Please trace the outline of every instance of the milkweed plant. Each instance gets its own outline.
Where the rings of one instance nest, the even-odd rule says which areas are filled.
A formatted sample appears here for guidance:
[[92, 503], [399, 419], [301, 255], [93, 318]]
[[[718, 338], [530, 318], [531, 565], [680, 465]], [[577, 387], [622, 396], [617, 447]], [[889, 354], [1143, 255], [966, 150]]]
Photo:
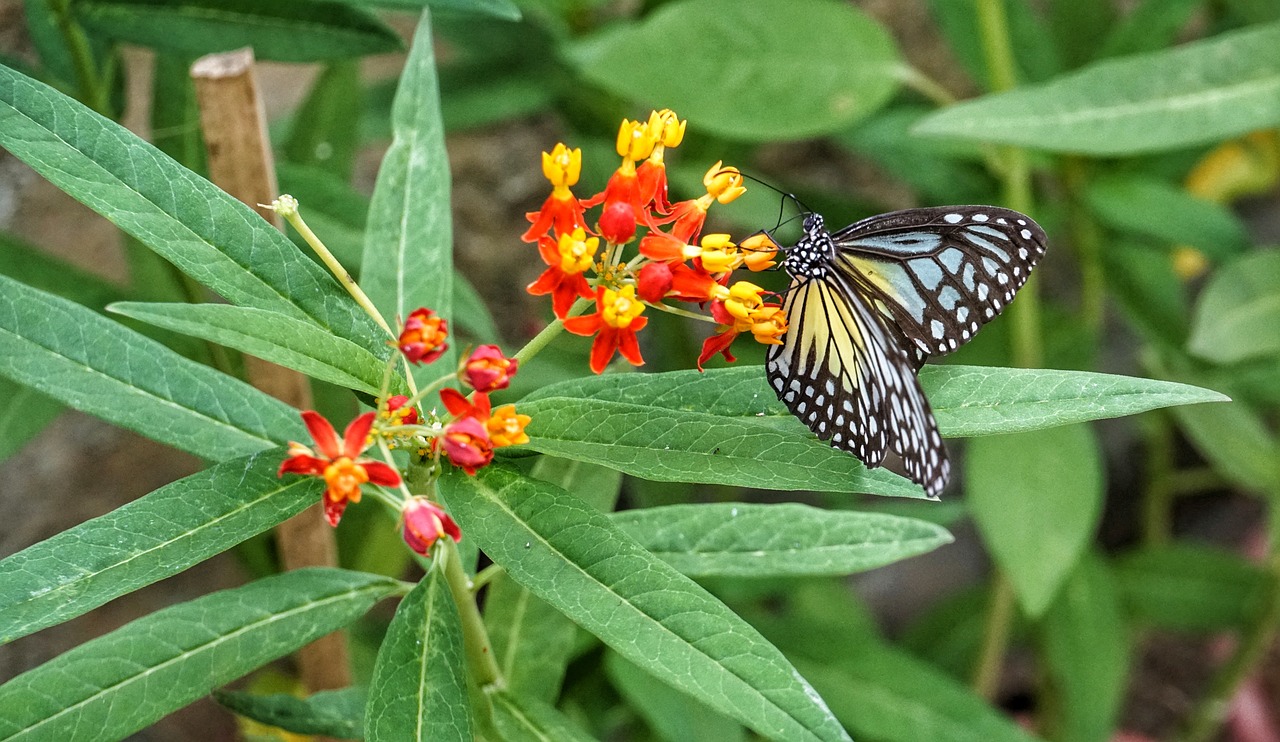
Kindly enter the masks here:
[[[64, 405], [202, 458], [206, 468], [0, 559], [0, 643], [31, 637], [230, 550], [257, 566], [243, 585], [169, 605], [30, 668], [7, 666], [0, 685], [0, 739], [122, 739], [211, 694], [252, 739], [293, 739], [294, 733], [369, 740], [1105, 740], [1122, 727], [1126, 683], [1146, 632], [1236, 632], [1242, 640], [1179, 724], [1188, 741], [1209, 737], [1232, 712], [1280, 618], [1280, 568], [1186, 541], [1174, 530], [1180, 495], [1229, 490], [1277, 495], [1275, 252], [1255, 249], [1227, 204], [1280, 180], [1279, 107], [1238, 80], [1280, 76], [1280, 25], [1248, 15], [1243, 4], [1139, 3], [1128, 16], [1094, 3], [932, 3], [932, 18], [960, 66], [953, 71], [984, 92], [958, 103], [952, 90], [902, 59], [888, 30], [856, 7], [826, 0], [678, 0], [619, 12], [636, 16], [588, 30], [595, 20], [502, 0], [451, 2], [434, 29], [424, 9], [388, 106], [362, 106], [350, 58], [397, 49], [401, 38], [373, 13], [325, 2], [224, 10], [223, 25], [204, 23], [201, 0], [145, 11], [110, 1], [26, 5], [39, 59], [0, 64], [0, 148], [119, 228], [135, 248], [131, 269], [169, 278], [178, 290], [102, 290], [0, 234], [0, 371], [9, 419], [27, 419], [9, 454]], [[943, 436], [966, 439], [957, 478], [936, 502], [890, 467], [870, 467], [819, 438], [779, 402], [760, 363], [793, 330], [783, 267], [800, 218], [821, 210], [829, 222], [893, 210], [775, 169], [779, 152], [826, 169], [831, 151], [861, 154], [911, 190], [919, 205], [995, 203], [1035, 217], [1049, 234], [1047, 262], [1002, 317], [954, 358], [918, 372]], [[192, 56], [248, 43], [262, 59], [328, 65], [293, 120], [279, 126], [281, 194], [268, 209], [283, 219], [287, 235], [201, 176], [206, 167], [185, 64]], [[501, 239], [502, 255], [533, 280], [475, 286], [455, 268], [446, 134], [558, 109], [567, 125], [501, 166], [509, 181], [540, 177], [535, 211]], [[934, 601], [891, 632], [885, 630], [847, 576], [892, 567], [894, 593], [912, 595], [963, 546], [953, 544], [955, 523], [970, 519], [977, 533], [960, 540], [991, 555], [991, 575]], [[156, 50], [155, 145], [115, 122], [122, 41]], [[1108, 554], [1094, 541], [1105, 497], [1127, 497], [1104, 473], [1117, 459], [1144, 452], [1138, 544]], [[285, 570], [263, 539], [292, 517], [341, 545], [339, 566]], [[352, 646], [350, 687], [309, 689], [288, 660], [294, 652], [342, 630]], [[246, 356], [305, 375], [313, 383], [315, 409], [296, 409], [246, 382]], [[999, 705], [1008, 654], [1027, 651], [1037, 668], [1032, 710], [1016, 721]], [[361, 130], [381, 127], [390, 138], [370, 201], [348, 187]], [[523, 290], [541, 303], [536, 328], [503, 337], [485, 300]], [[1106, 455], [1091, 421], [1141, 414], [1137, 446]], [[1144, 351], [1122, 363], [1109, 362], [1104, 341], [1114, 327], [1139, 337]], [[1166, 49], [1195, 12], [1204, 38]], [[805, 140], [826, 145], [774, 150], [765, 142]], [[920, 301], [938, 301], [938, 286], [918, 285]]]

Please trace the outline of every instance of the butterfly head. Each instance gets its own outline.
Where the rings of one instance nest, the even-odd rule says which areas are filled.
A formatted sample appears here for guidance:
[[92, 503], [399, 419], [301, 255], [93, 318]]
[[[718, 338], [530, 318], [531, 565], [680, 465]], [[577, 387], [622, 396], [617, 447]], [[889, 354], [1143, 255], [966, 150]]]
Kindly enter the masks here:
[[834, 256], [835, 246], [830, 235], [825, 226], [825, 221], [821, 215], [811, 212], [805, 215], [803, 223], [803, 234], [794, 246], [787, 249], [783, 267], [794, 277], [819, 277], [825, 273]]

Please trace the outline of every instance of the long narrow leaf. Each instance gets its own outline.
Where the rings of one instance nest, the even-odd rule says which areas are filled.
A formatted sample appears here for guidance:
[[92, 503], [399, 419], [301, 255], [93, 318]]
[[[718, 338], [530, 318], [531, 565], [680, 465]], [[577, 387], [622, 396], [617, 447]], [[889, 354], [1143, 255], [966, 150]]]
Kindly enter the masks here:
[[458, 613], [441, 568], [434, 567], [399, 605], [378, 654], [371, 681], [365, 715], [365, 739], [369, 742], [434, 742], [448, 740], [472, 742], [470, 707], [467, 693], [461, 629]]
[[222, 685], [353, 621], [377, 601], [400, 590], [398, 582], [382, 577], [333, 569], [304, 569], [266, 578], [243, 587], [222, 591], [156, 612], [76, 648], [0, 686], [0, 736], [8, 740], [121, 739]]
[[0, 275], [0, 374], [37, 390], [65, 404], [196, 455], [217, 460], [248, 454], [303, 436], [299, 417], [290, 407], [240, 381], [182, 357], [162, 345], [77, 304], [37, 291]]
[[450, 507], [465, 532], [514, 579], [590, 631], [623, 656], [681, 690], [768, 737], [780, 740], [848, 740], [821, 700], [782, 655], [743, 620], [694, 583], [647, 552], [599, 513], [561, 489], [493, 465], [475, 477], [449, 476], [440, 482]]
[[179, 480], [107, 514], [74, 527], [0, 561], [0, 644], [74, 617], [119, 596], [178, 573], [288, 519], [319, 499], [321, 490], [317, 479], [296, 479], [282, 482], [275, 474], [284, 453], [279, 449], [224, 463]]
[[[423, 10], [392, 108], [393, 141], [382, 162], [370, 208], [360, 280], [373, 301], [387, 318], [403, 317], [423, 305], [449, 320], [453, 320], [452, 255], [452, 234], [450, 200], [450, 176], [445, 146], [429, 11]], [[436, 362], [439, 369], [453, 366], [452, 350]]]
[[373, 350], [385, 341], [371, 320], [360, 312], [334, 279], [249, 208], [118, 125], [47, 86], [0, 65], [0, 145], [58, 187], [116, 224], [194, 278], [234, 304], [272, 310], [311, 322]]

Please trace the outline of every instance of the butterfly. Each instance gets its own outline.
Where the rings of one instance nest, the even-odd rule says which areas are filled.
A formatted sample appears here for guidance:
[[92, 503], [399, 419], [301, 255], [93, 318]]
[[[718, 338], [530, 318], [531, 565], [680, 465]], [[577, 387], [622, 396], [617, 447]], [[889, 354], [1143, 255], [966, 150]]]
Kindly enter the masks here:
[[951, 466], [934, 417], [915, 374], [928, 357], [950, 353], [969, 340], [1010, 302], [1046, 249], [1046, 235], [1040, 226], [1020, 212], [989, 206], [951, 206], [902, 210], [871, 217], [830, 233], [820, 215], [807, 213], [799, 242], [785, 250], [784, 269], [793, 277], [782, 304], [789, 326], [781, 345], [770, 345], [766, 363], [767, 380], [785, 406], [821, 439], [856, 456], [871, 469], [883, 465], [922, 486], [929, 497], [936, 498], [947, 484]]

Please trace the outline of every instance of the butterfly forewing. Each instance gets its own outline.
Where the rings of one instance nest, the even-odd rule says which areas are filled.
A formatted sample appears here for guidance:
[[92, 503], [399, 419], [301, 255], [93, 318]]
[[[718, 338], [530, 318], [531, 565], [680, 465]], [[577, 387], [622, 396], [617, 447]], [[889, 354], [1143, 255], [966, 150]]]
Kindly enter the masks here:
[[942, 492], [949, 475], [949, 462], [935, 420], [914, 372], [928, 357], [956, 350], [1008, 304], [1045, 251], [1045, 235], [1038, 225], [1018, 212], [987, 206], [954, 206], [894, 212], [866, 219], [830, 234], [818, 215], [807, 215], [802, 239], [788, 251], [783, 266], [794, 278], [783, 303], [789, 326], [782, 345], [770, 346], [766, 365], [769, 382], [788, 409], [822, 439], [857, 456], [870, 467], [887, 465], [923, 486], [930, 497]]
[[1045, 234], [1037, 224], [1018, 212], [990, 206], [957, 206], [900, 211], [865, 219], [830, 235], [836, 247], [833, 266], [865, 294], [879, 312], [891, 320], [914, 345], [917, 366], [928, 356], [949, 353], [972, 338], [981, 325], [995, 317], [1012, 299], [1045, 251]]

